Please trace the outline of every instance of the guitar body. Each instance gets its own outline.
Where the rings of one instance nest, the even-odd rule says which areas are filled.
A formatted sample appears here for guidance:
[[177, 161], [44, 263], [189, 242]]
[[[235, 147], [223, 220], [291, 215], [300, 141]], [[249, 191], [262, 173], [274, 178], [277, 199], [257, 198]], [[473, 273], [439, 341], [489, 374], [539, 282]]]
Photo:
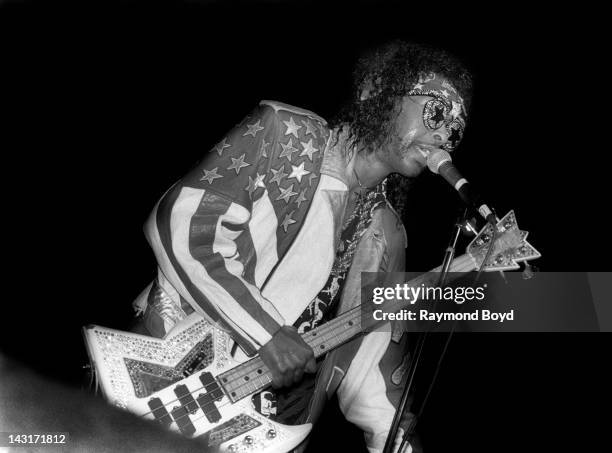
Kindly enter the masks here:
[[[231, 338], [223, 331], [207, 322], [200, 316], [194, 313], [176, 325], [166, 338], [160, 339], [91, 325], [84, 328], [85, 341], [103, 393], [110, 403], [147, 419], [156, 420], [162, 425], [189, 437], [198, 438], [204, 445], [203, 452], [222, 452], [285, 453], [303, 441], [311, 430], [311, 424], [288, 426], [274, 422], [257, 412], [249, 397], [232, 402], [218, 379], [220, 375], [240, 365], [230, 354]], [[252, 390], [258, 390], [254, 381]]]
[[[203, 442], [203, 451], [266, 453], [285, 453], [300, 444], [311, 430], [311, 424], [288, 426], [273, 422], [257, 411], [249, 396], [266, 388], [272, 380], [271, 374], [259, 356], [239, 363], [230, 354], [230, 336], [194, 313], [176, 325], [164, 339], [160, 339], [96, 326], [84, 327], [85, 340], [103, 392], [111, 403], [146, 418], [158, 421], [162, 425]], [[466, 273], [480, 268], [485, 271], [498, 271], [518, 269], [519, 263], [540, 257], [539, 252], [526, 241], [527, 232], [519, 229], [514, 212], [510, 211], [494, 226], [487, 224], [468, 246], [468, 253], [453, 260], [450, 267], [451, 272]], [[302, 338], [313, 350], [315, 357], [320, 357], [362, 332], [362, 311], [358, 306], [340, 314], [332, 320], [302, 334]], [[409, 281], [410, 286], [436, 285], [438, 268], [432, 272]], [[385, 311], [392, 313], [398, 312], [410, 303], [404, 299], [385, 303]]]

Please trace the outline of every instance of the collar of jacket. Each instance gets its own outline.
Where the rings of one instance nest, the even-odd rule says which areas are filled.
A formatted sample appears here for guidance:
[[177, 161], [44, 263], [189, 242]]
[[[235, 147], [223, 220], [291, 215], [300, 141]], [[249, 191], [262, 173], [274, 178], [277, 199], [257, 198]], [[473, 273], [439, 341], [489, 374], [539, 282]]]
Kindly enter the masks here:
[[348, 190], [349, 182], [346, 173], [346, 168], [348, 164], [347, 157], [341, 150], [341, 146], [336, 143], [332, 145], [332, 141], [334, 141], [335, 134], [332, 133], [328, 139], [324, 153], [320, 172], [335, 178], [341, 181], [346, 185]]

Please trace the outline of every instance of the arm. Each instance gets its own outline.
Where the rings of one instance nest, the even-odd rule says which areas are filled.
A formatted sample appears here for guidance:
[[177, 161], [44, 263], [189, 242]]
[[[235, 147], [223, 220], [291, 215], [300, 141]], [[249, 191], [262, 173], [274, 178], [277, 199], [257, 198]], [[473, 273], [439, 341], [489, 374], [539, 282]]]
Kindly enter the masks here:
[[[198, 165], [171, 189], [161, 200], [147, 225], [147, 234], [163, 273], [182, 297], [199, 312], [214, 320], [220, 320], [233, 331], [234, 337], [249, 354], [254, 353], [277, 337], [272, 343], [292, 344], [287, 337], [291, 337], [294, 344], [299, 343], [287, 329], [280, 329], [285, 321], [272, 304], [261, 294], [260, 287], [278, 260], [274, 244], [279, 221], [268, 197], [271, 160], [267, 158], [275, 147], [279, 133], [278, 119], [273, 109], [263, 106], [255, 110], [252, 115], [229, 132]], [[284, 356], [293, 356], [279, 347], [263, 349], [262, 358], [272, 355], [277, 360], [269, 360], [272, 371], [286, 369]], [[300, 360], [304, 355], [302, 348], [288, 346]]]

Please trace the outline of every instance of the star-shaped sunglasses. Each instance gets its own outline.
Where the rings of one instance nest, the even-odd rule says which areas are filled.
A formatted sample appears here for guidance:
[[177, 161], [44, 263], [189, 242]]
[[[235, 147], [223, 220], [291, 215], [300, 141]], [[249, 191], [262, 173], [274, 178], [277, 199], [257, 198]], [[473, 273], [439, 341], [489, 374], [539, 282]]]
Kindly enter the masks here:
[[450, 104], [440, 98], [433, 97], [423, 104], [423, 121], [426, 128], [432, 131], [438, 130], [444, 125], [448, 133], [448, 142], [441, 148], [447, 151], [452, 151], [457, 147], [463, 137], [465, 125], [465, 121], [460, 113], [456, 113]]

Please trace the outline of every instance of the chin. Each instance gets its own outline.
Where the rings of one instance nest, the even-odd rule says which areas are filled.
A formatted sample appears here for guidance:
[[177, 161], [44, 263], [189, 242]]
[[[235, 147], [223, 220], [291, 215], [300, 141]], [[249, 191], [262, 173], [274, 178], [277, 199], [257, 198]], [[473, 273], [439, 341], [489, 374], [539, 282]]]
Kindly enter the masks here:
[[420, 158], [414, 157], [409, 158], [405, 163], [402, 169], [397, 172], [404, 176], [413, 178], [421, 174], [426, 167], [426, 163], [423, 163]]
[[402, 175], [409, 178], [415, 178], [419, 176], [423, 171], [423, 168], [419, 169], [417, 169], [407, 172], [403, 172]]

